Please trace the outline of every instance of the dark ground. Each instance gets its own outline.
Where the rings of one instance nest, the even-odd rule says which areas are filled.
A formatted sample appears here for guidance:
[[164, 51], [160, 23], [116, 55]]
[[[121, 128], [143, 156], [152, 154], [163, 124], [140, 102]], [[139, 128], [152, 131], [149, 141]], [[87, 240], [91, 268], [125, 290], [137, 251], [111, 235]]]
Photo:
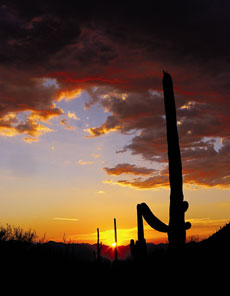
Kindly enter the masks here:
[[90, 292], [111, 294], [112, 293], [122, 291], [133, 292], [140, 291], [144, 294], [148, 293], [151, 288], [153, 295], [155, 290], [164, 292], [169, 291], [177, 291], [203, 293], [207, 294], [215, 288], [218, 288], [218, 295], [226, 294], [224, 289], [229, 288], [229, 268], [230, 258], [229, 254], [230, 246], [230, 224], [228, 224], [209, 238], [200, 242], [193, 242], [187, 243], [184, 252], [179, 254], [171, 254], [167, 248], [159, 248], [149, 253], [147, 257], [141, 261], [136, 261], [131, 257], [115, 262], [103, 257], [99, 263], [96, 259], [92, 260], [88, 260], [81, 254], [72, 253], [68, 251], [57, 252], [55, 245], [42, 243], [38, 244], [31, 243], [12, 240], [10, 241], [1, 241], [0, 246], [1, 277], [2, 287], [6, 286], [8, 291], [22, 292], [26, 294], [31, 294], [36, 292], [57, 294], [55, 292], [71, 291], [79, 294], [80, 288]]

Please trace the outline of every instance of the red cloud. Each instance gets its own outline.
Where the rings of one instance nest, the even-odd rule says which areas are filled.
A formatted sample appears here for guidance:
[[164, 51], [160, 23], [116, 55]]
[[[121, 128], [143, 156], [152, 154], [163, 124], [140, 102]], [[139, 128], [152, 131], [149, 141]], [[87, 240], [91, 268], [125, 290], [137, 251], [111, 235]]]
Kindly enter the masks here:
[[64, 83], [85, 84], [89, 83], [92, 84], [96, 84], [98, 83], [103, 85], [104, 84], [112, 84], [116, 85], [117, 84], [121, 84], [128, 83], [128, 80], [122, 80], [117, 78], [111, 79], [110, 79], [105, 76], [83, 77], [85, 78], [80, 77], [80, 78], [75, 77], [76, 73], [61, 72], [57, 72], [53, 74], [48, 75], [51, 77], [58, 78]]
[[139, 175], [150, 175], [154, 173], [155, 171], [154, 169], [150, 169], [143, 167], [139, 167], [135, 165], [133, 165], [126, 163], [122, 163], [124, 164], [119, 164], [117, 165], [113, 168], [109, 168], [105, 167], [104, 170], [105, 170], [107, 174], [112, 175], [128, 174]]

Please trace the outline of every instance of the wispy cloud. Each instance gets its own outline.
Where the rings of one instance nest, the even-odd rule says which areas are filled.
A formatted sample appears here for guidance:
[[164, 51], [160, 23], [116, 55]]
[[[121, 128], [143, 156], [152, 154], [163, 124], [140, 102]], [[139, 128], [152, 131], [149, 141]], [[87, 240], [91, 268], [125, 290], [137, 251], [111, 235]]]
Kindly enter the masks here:
[[226, 219], [220, 219], [204, 218], [190, 218], [189, 220], [192, 224], [192, 225], [197, 227], [201, 227], [205, 226], [206, 227], [220, 227], [218, 226], [223, 225], [227, 223], [229, 221]]
[[99, 154], [93, 153], [89, 154], [94, 158], [100, 158], [101, 155]]
[[38, 139], [36, 138], [28, 137], [24, 137], [24, 141], [28, 143], [38, 142]]
[[88, 161], [78, 160], [78, 164], [83, 165], [83, 166], [86, 165], [90, 165], [94, 164], [94, 161]]
[[66, 221], [70, 221], [75, 222], [80, 220], [76, 218], [69, 218], [59, 217], [55, 217], [51, 219], [55, 220]]

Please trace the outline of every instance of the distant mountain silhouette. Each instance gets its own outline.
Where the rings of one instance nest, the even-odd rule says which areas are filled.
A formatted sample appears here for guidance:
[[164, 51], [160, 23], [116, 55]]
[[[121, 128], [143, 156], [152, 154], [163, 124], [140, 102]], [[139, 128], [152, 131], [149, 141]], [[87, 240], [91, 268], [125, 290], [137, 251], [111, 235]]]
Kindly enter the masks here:
[[[96, 258], [97, 244], [79, 243], [66, 243], [51, 241], [42, 244], [44, 248], [50, 251], [56, 256], [73, 257], [78, 261], [85, 262], [94, 262]], [[199, 250], [212, 251], [215, 249], [217, 253], [217, 251], [225, 251], [230, 250], [230, 222], [216, 232], [210, 236], [210, 237], [199, 242], [195, 242], [193, 241], [186, 243], [187, 249], [195, 253]], [[147, 243], [147, 253], [150, 257], [156, 253], [162, 252], [166, 252], [168, 248], [168, 244], [166, 243], [157, 244], [151, 243]], [[131, 260], [132, 258], [130, 250], [130, 245], [123, 245], [118, 247], [118, 260]], [[114, 261], [114, 249], [107, 245], [102, 244], [101, 256], [105, 260]]]
[[209, 238], [205, 239], [199, 243], [199, 246], [207, 252], [212, 254], [213, 258], [216, 254], [220, 257], [222, 257], [226, 256], [229, 261], [230, 255], [230, 223], [229, 223], [224, 226], [225, 227], [220, 228], [217, 232], [210, 236]]
[[[78, 260], [76, 261], [94, 262], [96, 257], [97, 244], [80, 243], [66, 243], [51, 241], [43, 244], [44, 248], [52, 249], [55, 255], [62, 256], [70, 256], [74, 257]], [[131, 260], [132, 258], [130, 248], [130, 244], [118, 246], [117, 250], [118, 254], [118, 260]], [[114, 249], [107, 245], [102, 244], [101, 257], [105, 260], [107, 259], [113, 262], [114, 258]], [[155, 252], [161, 250], [167, 250], [169, 244], [162, 244], [147, 243], [147, 254], [150, 255]]]
[[[42, 244], [43, 249], [53, 254], [53, 256], [72, 257], [78, 261], [85, 262], [94, 262], [96, 258], [97, 244], [79, 243], [67, 243], [61, 242], [49, 241]], [[126, 245], [118, 246], [117, 250], [118, 254], [118, 260], [131, 260], [132, 258], [130, 250], [130, 244]], [[107, 260], [114, 261], [114, 249], [107, 245], [102, 244], [101, 255], [104, 261]], [[149, 255], [150, 255], [156, 251], [161, 250], [166, 250], [168, 245], [166, 244], [161, 244], [147, 243], [147, 251]], [[37, 243], [33, 246], [36, 248]]]
[[230, 223], [227, 223], [226, 225], [222, 227], [217, 231], [213, 234], [211, 235], [207, 238], [198, 242], [192, 241], [188, 243], [187, 242], [187, 246], [196, 246], [200, 248], [212, 249], [214, 248], [217, 250], [221, 249], [224, 250], [230, 247]]
[[103, 245], [101, 254], [102, 258], [99, 264], [96, 259], [97, 244], [56, 242], [52, 241], [39, 243], [18, 242], [14, 240], [8, 241], [4, 241], [0, 240], [0, 257], [1, 267], [4, 272], [4, 279], [10, 278], [30, 281], [36, 283], [37, 279], [51, 283], [51, 279], [53, 279], [52, 285], [56, 287], [59, 282], [68, 283], [73, 286], [77, 283], [79, 284], [87, 281], [91, 283], [91, 281], [104, 283], [109, 282], [114, 285], [114, 278], [118, 286], [130, 279], [134, 283], [143, 283], [155, 286], [161, 282], [174, 281], [174, 279], [176, 284], [179, 277], [184, 280], [193, 279], [190, 283], [197, 283], [202, 284], [205, 278], [210, 281], [222, 281], [228, 274], [225, 269], [229, 267], [230, 233], [230, 224], [229, 223], [207, 239], [200, 242], [192, 242], [186, 243], [185, 257], [182, 253], [181, 260], [174, 260], [168, 251], [168, 244], [159, 244], [147, 243], [147, 256], [145, 262], [136, 262], [131, 255], [129, 245], [118, 247], [118, 261], [114, 262], [114, 249], [109, 246]]
[[230, 223], [227, 224], [221, 228], [215, 233], [208, 238], [202, 241], [201, 243], [207, 245], [207, 246], [218, 245], [223, 247], [224, 246], [230, 245]]
[[210, 280], [220, 281], [224, 281], [227, 275], [226, 270], [229, 270], [230, 262], [230, 222], [208, 238], [203, 240], [199, 242], [192, 242], [187, 244], [186, 249], [186, 258], [187, 264], [191, 270], [195, 270], [198, 277], [202, 278], [204, 276]]

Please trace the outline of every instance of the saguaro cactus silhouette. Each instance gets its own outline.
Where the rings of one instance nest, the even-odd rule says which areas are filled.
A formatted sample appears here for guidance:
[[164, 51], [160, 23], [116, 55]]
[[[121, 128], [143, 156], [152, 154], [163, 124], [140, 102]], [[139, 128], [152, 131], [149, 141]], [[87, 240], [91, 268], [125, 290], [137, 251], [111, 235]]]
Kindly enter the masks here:
[[100, 242], [99, 235], [99, 228], [97, 228], [97, 260], [100, 261], [101, 259], [101, 254], [100, 256], [102, 247], [102, 242]]
[[180, 249], [184, 246], [186, 238], [186, 229], [188, 229], [192, 226], [189, 222], [185, 223], [184, 216], [185, 211], [188, 209], [188, 202], [182, 200], [184, 199], [183, 192], [183, 188], [182, 167], [180, 150], [178, 133], [177, 128], [176, 108], [175, 103], [173, 88], [173, 82], [171, 76], [166, 72], [164, 72], [163, 81], [164, 99], [166, 118], [167, 133], [168, 151], [169, 170], [170, 192], [170, 206], [169, 215], [170, 217], [168, 233], [169, 245], [171, 248], [175, 248]]
[[176, 250], [180, 251], [184, 247], [186, 238], [186, 229], [190, 229], [191, 225], [189, 222], [185, 223], [184, 214], [188, 207], [188, 202], [184, 201], [183, 192], [183, 188], [182, 167], [177, 126], [176, 109], [173, 88], [173, 82], [170, 74], [164, 71], [163, 80], [164, 102], [165, 106], [166, 124], [167, 131], [168, 153], [169, 172], [170, 194], [169, 225], [165, 224], [156, 217], [145, 203], [139, 204], [137, 206], [138, 234], [138, 240], [135, 246], [133, 239], [130, 245], [132, 253], [140, 256], [141, 252], [143, 256], [143, 250], [146, 249], [145, 244], [143, 224], [143, 217], [149, 225], [157, 231], [168, 233], [169, 247], [172, 250]]

